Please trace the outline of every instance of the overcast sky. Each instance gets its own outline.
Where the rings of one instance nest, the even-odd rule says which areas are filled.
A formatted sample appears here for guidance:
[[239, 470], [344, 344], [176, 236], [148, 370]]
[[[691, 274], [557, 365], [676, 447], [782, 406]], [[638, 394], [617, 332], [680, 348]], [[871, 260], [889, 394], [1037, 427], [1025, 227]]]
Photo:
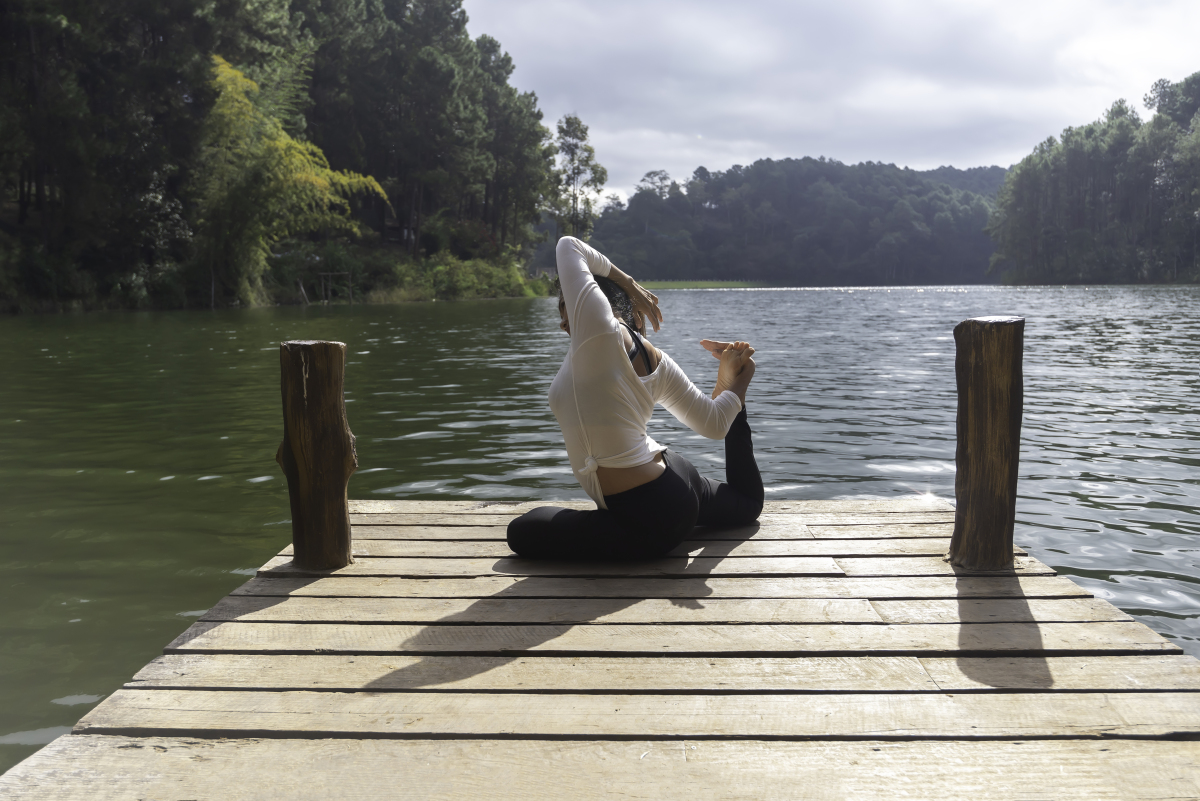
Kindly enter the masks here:
[[576, 113], [589, 126], [599, 161], [609, 170], [609, 188], [627, 195], [645, 172], [661, 168], [682, 179], [700, 164], [714, 171], [766, 157], [828, 156], [849, 163], [872, 160], [923, 169], [949, 164], [958, 167], [1014, 164], [1047, 136], [1100, 117], [1115, 99], [1125, 97], [1145, 116], [1141, 98], [1158, 77], [1177, 81], [1200, 69], [1200, 3], [1195, 0], [821, 0], [591, 0], [464, 0], [473, 37], [486, 33], [498, 39], [517, 65], [512, 83], [537, 94], [549, 128], [565, 113]]

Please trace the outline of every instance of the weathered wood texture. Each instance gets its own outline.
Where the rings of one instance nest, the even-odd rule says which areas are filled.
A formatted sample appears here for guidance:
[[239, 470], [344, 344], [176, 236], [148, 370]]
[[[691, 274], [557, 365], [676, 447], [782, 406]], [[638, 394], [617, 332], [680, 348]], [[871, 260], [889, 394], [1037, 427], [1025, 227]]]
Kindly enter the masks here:
[[1181, 653], [1180, 648], [1137, 622], [836, 625], [804, 624], [747, 624], [573, 625], [567, 624], [515, 625], [443, 625], [207, 622], [195, 624], [166, 647], [165, 653], [201, 652], [258, 653], [464, 654], [491, 655], [525, 652], [552, 655], [598, 654], [719, 656], [756, 655], [991, 655], [1014, 654], [1077, 655], [1153, 653]]
[[[297, 566], [290, 557], [280, 556], [268, 561], [258, 572], [265, 576], [343, 576], [376, 577], [397, 576], [415, 578], [441, 577], [528, 576], [586, 578], [628, 576], [728, 577], [741, 576], [779, 577], [832, 575], [863, 576], [940, 576], [971, 575], [972, 571], [955, 568], [940, 557], [871, 558], [865, 557], [769, 557], [729, 559], [722, 557], [674, 557], [628, 563], [593, 563], [557, 562], [511, 558], [489, 559], [455, 558], [386, 558], [364, 557], [341, 569], [328, 571], [316, 571]], [[1013, 567], [1007, 571], [997, 571], [1010, 575], [1055, 575], [1055, 571], [1031, 557], [1015, 557]]]
[[[485, 501], [367, 500], [351, 500], [350, 511], [356, 514], [431, 514], [454, 513], [479, 514], [505, 514], [510, 519], [534, 508], [549, 506], [578, 509], [594, 509], [596, 504], [587, 500], [549, 501], [533, 501], [512, 503]], [[931, 511], [954, 511], [954, 506], [946, 500], [929, 494], [888, 499], [768, 501], [764, 504], [764, 514], [787, 513], [795, 515], [819, 513], [876, 515], [880, 514]]]
[[[945, 556], [950, 540], [937, 538], [887, 539], [826, 539], [760, 540], [756, 538], [740, 540], [706, 540], [685, 542], [668, 555], [675, 556], [738, 558], [774, 556]], [[419, 540], [362, 540], [352, 544], [353, 557], [420, 557], [502, 558], [515, 556], [506, 544], [501, 542]], [[290, 546], [280, 553], [285, 556], [293, 554]], [[1017, 547], [1014, 553], [1025, 556], [1025, 551]]]
[[270, 596], [449, 598], [667, 598], [683, 600], [715, 598], [855, 598], [878, 599], [967, 598], [1052, 598], [1091, 597], [1091, 593], [1063, 577], [1043, 576], [998, 577], [871, 577], [835, 578], [821, 577], [630, 578], [476, 577], [439, 579], [392, 577], [373, 577], [367, 582], [354, 577], [254, 577], [230, 595]]
[[893, 801], [899, 797], [938, 801], [1034, 799], [1044, 801], [1154, 801], [1200, 797], [1200, 750], [1195, 742], [1119, 740], [921, 741], [601, 740], [560, 740], [200, 739], [193, 737], [64, 736], [0, 779], [0, 794], [14, 801], [52, 798], [61, 801], [190, 798], [235, 801], [333, 799], [372, 801], [383, 798], [526, 799], [536, 798], [607, 799], [813, 799], [817, 801]]
[[537, 504], [484, 505], [473, 502], [354, 502], [357, 562], [332, 571], [296, 567], [289, 554], [277, 557], [168, 646], [165, 653], [87, 715], [70, 734], [0, 778], [0, 796], [25, 799], [406, 797], [883, 798], [1196, 798], [1200, 728], [1200, 661], [1020, 550], [1009, 569], [984, 575], [952, 566], [942, 558], [954, 517], [945, 501], [923, 497], [892, 502], [773, 502], [757, 526], [729, 531], [698, 531], [677, 556], [644, 562], [591, 565], [530, 561], [507, 556], [502, 537], [506, 521]]
[[281, 389], [285, 435], [275, 457], [287, 479], [292, 517], [293, 540], [297, 564], [309, 569], [328, 569], [344, 567], [352, 561], [347, 489], [349, 478], [357, 468], [355, 441], [347, 423], [344, 400], [345, 345], [339, 342], [317, 341], [289, 341], [280, 344]]
[[683, 606], [665, 599], [540, 599], [364, 598], [274, 597], [228, 596], [202, 616], [201, 621], [442, 624], [637, 623], [649, 624], [766, 623], [878, 623], [1083, 622], [1128, 621], [1132, 618], [1107, 603], [1096, 599], [1039, 600], [974, 600], [878, 601], [839, 599], [707, 599], [701, 604]]
[[125, 687], [130, 688], [317, 690], [340, 691], [446, 691], [501, 692], [505, 691], [703, 693], [837, 692], [842, 693], [1064, 691], [1200, 691], [1200, 661], [1186, 655], [1154, 655], [1087, 657], [841, 657], [813, 656], [799, 659], [774, 657], [631, 657], [463, 656], [218, 654], [165, 654], [145, 666]]
[[1023, 345], [1024, 317], [985, 317], [966, 320], [955, 327], [956, 357], [955, 364], [958, 398], [955, 492], [958, 504], [950, 554], [952, 563], [965, 569], [998, 570], [1011, 565], [1023, 401]]
[[768, 704], [753, 696], [691, 694], [639, 695], [511, 693], [339, 693], [300, 691], [119, 690], [75, 725], [76, 734], [206, 734], [210, 736], [267, 736], [298, 732], [310, 737], [357, 736], [399, 737], [484, 736], [637, 738], [742, 737], [896, 740], [922, 738], [1161, 737], [1200, 736], [1200, 693], [1057, 693], [1040, 695], [1037, 703], [1019, 703], [1010, 694], [862, 694], [774, 695]]

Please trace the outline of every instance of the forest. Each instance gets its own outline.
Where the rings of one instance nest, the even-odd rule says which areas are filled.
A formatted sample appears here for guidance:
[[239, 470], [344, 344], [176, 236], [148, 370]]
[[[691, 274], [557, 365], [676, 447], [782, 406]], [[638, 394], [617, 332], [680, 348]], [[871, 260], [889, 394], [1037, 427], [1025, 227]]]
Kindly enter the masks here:
[[991, 280], [986, 273], [993, 246], [985, 231], [993, 198], [1006, 174], [999, 166], [961, 170], [945, 167], [925, 173], [872, 162], [849, 165], [823, 158], [763, 160], [713, 173], [701, 166], [684, 182], [673, 180], [665, 171], [648, 172], [626, 204], [612, 196], [596, 220], [592, 243], [635, 274], [660, 279], [724, 279], [790, 286], [979, 283]]
[[512, 58], [487, 34], [471, 39], [460, 0], [0, 0], [0, 303], [11, 310], [122, 307], [220, 307], [296, 301], [318, 292], [319, 272], [350, 272], [360, 291], [381, 300], [545, 292], [523, 270], [535, 224], [545, 211], [566, 208], [556, 156], [562, 142], [587, 156], [586, 126], [572, 117], [560, 122], [557, 142], [542, 120], [536, 95], [511, 86]]
[[1117, 100], [1099, 121], [1064, 130], [1059, 138], [1046, 139], [1010, 171], [987, 227], [997, 247], [991, 259], [991, 271], [1012, 283], [1167, 283], [1200, 281], [1200, 115], [1200, 72], [1175, 83], [1160, 79], [1143, 99], [1154, 115], [1145, 122], [1125, 100]]
[[110, 308], [218, 308], [315, 301], [325, 273], [371, 302], [544, 294], [549, 284], [529, 274], [552, 266], [552, 242], [563, 233], [585, 237], [635, 274], [648, 279], [735, 280], [777, 285], [856, 285], [954, 283], [1182, 282], [1200, 280], [1200, 76], [1155, 83], [1144, 102], [1155, 112], [1147, 122], [1120, 100], [1099, 120], [1046, 140], [1016, 166], [918, 171], [870, 161], [852, 165], [825, 158], [768, 159], [674, 179], [663, 170], [648, 171], [629, 199], [603, 193], [608, 178], [581, 119], [570, 114], [548, 125], [535, 94], [510, 84], [515, 65], [496, 38], [471, 35], [459, 0], [0, 0], [0, 311]]

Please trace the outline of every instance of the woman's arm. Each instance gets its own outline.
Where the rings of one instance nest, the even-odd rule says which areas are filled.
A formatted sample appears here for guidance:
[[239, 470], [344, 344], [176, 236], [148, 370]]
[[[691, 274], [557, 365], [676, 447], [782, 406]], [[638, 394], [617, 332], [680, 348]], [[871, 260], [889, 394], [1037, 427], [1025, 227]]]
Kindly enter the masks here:
[[735, 393], [723, 391], [710, 398], [700, 391], [675, 362], [666, 354], [660, 351], [659, 381], [655, 400], [696, 433], [712, 439], [720, 439], [726, 435], [732, 422], [741, 409], [741, 402]]
[[603, 254], [574, 237], [562, 237], [556, 245], [556, 259], [558, 274], [570, 326], [573, 343], [580, 344], [595, 335], [615, 330], [616, 325], [609, 302], [600, 290], [592, 276], [608, 276], [613, 268], [612, 264]]

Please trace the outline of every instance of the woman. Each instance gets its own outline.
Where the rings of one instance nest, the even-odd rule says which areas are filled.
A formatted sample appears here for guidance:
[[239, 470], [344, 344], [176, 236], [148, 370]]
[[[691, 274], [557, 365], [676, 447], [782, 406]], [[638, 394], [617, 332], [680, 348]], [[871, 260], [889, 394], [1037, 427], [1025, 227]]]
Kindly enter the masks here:
[[[731, 526], [751, 524], [761, 512], [764, 494], [744, 407], [745, 394], [754, 373], [753, 350], [747, 343], [701, 342], [721, 363], [712, 397], [703, 395], [671, 359], [642, 338], [647, 317], [657, 331], [662, 318], [656, 298], [590, 246], [570, 236], [558, 241], [556, 255], [560, 285], [560, 326], [571, 338], [570, 350], [550, 389], [549, 402], [561, 427], [574, 475], [599, 508], [590, 512], [542, 506], [510, 522], [507, 543], [518, 555], [536, 558], [605, 560], [647, 558], [665, 554], [682, 542], [696, 525]], [[727, 483], [702, 478], [688, 460], [652, 440], [645, 431], [656, 401], [700, 435], [725, 439]]]

